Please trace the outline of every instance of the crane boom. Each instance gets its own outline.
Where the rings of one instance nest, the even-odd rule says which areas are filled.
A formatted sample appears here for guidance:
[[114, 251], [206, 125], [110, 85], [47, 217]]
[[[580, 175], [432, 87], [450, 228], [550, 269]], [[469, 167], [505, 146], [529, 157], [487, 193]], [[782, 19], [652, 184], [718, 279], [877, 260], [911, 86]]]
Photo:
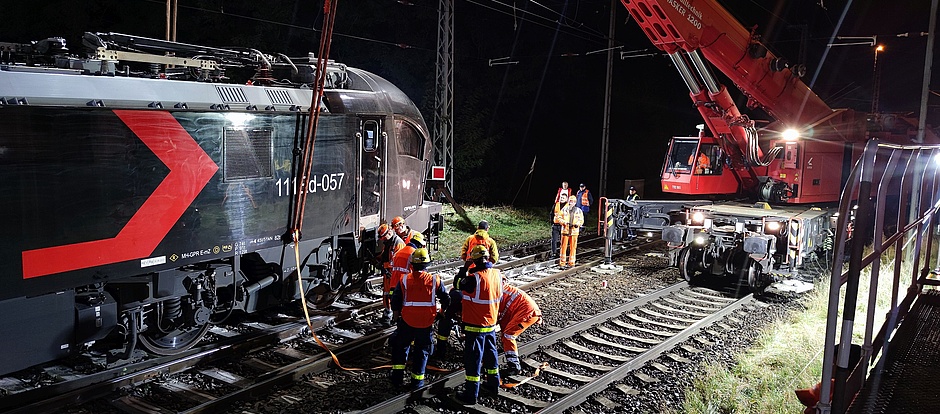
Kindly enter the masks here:
[[[832, 109], [799, 79], [802, 66], [791, 67], [785, 59], [774, 56], [760, 41], [757, 35], [740, 24], [730, 13], [714, 0], [620, 0], [656, 47], [671, 55], [680, 52], [698, 52], [737, 85], [747, 97], [749, 107], [758, 107], [786, 125], [810, 125], [832, 114]], [[709, 81], [705, 81], [707, 89], [716, 89]]]

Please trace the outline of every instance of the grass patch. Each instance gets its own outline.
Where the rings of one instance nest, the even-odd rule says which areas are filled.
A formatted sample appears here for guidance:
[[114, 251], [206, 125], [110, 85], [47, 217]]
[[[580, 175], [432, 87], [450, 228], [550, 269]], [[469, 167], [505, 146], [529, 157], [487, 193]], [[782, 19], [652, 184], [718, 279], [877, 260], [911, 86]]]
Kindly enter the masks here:
[[[523, 243], [551, 239], [550, 204], [544, 208], [517, 208], [509, 206], [498, 206], [494, 207], [480, 206], [462, 206], [470, 220], [469, 224], [448, 204], [443, 205], [444, 229], [441, 234], [439, 250], [432, 253], [432, 258], [436, 260], [458, 257], [463, 243], [477, 228], [477, 224], [482, 220], [488, 221], [490, 225], [489, 233], [500, 248], [506, 248]], [[596, 227], [597, 219], [597, 214], [593, 211], [585, 215], [585, 227], [581, 230], [585, 233], [593, 232]]]
[[[805, 296], [800, 303], [806, 310], [794, 312], [764, 328], [751, 348], [738, 356], [733, 367], [715, 363], [706, 364], [702, 373], [686, 392], [685, 403], [680, 412], [689, 413], [758, 413], [801, 412], [804, 408], [794, 394], [794, 389], [810, 387], [820, 381], [830, 284], [828, 278], [817, 283], [816, 289]], [[882, 257], [874, 324], [874, 329], [879, 329], [890, 306], [894, 256], [887, 252]], [[865, 268], [860, 278], [859, 299], [856, 309], [856, 319], [853, 331], [853, 343], [861, 344], [865, 330], [865, 312], [871, 280], [869, 268]], [[910, 265], [904, 262], [902, 275], [910, 275]], [[844, 286], [840, 296], [840, 317], [844, 304]], [[901, 291], [902, 296], [905, 288], [902, 284]]]

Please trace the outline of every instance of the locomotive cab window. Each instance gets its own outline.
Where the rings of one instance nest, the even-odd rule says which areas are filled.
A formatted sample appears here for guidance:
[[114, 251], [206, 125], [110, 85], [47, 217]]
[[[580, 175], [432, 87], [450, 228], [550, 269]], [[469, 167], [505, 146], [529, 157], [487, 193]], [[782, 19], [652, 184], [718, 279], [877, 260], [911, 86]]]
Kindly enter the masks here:
[[379, 123], [373, 120], [368, 120], [363, 123], [363, 151], [372, 152], [376, 150], [378, 146], [378, 137], [380, 132]]
[[272, 166], [273, 128], [234, 128], [228, 127], [224, 129], [223, 144], [224, 149], [223, 158], [223, 179], [227, 181], [232, 180], [272, 177], [274, 172]]
[[398, 150], [398, 155], [413, 157], [422, 160], [424, 156], [423, 148], [425, 144], [424, 140], [418, 131], [410, 124], [400, 120], [396, 122]]

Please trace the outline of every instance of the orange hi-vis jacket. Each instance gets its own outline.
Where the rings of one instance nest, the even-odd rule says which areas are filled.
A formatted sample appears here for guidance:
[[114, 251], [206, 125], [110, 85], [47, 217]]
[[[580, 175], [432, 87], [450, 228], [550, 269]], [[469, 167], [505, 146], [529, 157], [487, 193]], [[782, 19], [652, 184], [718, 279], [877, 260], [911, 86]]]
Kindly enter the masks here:
[[584, 223], [584, 218], [582, 210], [575, 205], [570, 207], [572, 208], [566, 207], [561, 209], [562, 221], [562, 236], [572, 236], [579, 235], [579, 229]]
[[502, 293], [502, 277], [499, 270], [495, 268], [488, 268], [467, 276], [475, 280], [474, 292], [470, 293], [463, 291], [462, 308], [462, 321], [466, 324], [482, 327], [491, 327], [497, 324], [499, 304]]
[[401, 279], [402, 293], [403, 302], [401, 312], [402, 319], [410, 326], [416, 328], [426, 328], [432, 325], [437, 314], [437, 291], [443, 292], [443, 286], [439, 276], [435, 276], [425, 271], [419, 272], [410, 272]]
[[490, 256], [489, 258], [489, 262], [494, 263], [498, 262], [499, 256], [498, 248], [496, 242], [489, 235], [487, 230], [479, 229], [465, 240], [461, 250], [461, 260], [469, 260], [469, 254], [476, 245], [483, 245], [488, 251]]
[[564, 216], [561, 214], [561, 210], [566, 206], [559, 202], [556, 202], [554, 208], [554, 221], [553, 219], [554, 224], [559, 224], [559, 225], [563, 224], [564, 220]]
[[[391, 261], [391, 275], [389, 283], [390, 289], [394, 289], [402, 279], [403, 276], [411, 272], [411, 257], [416, 248], [409, 244], [407, 244], [397, 251]], [[390, 290], [388, 293], [391, 294]]]
[[527, 317], [530, 316], [541, 316], [540, 309], [534, 300], [527, 294], [523, 291], [512, 285], [504, 284], [498, 312], [500, 320], [518, 315]]

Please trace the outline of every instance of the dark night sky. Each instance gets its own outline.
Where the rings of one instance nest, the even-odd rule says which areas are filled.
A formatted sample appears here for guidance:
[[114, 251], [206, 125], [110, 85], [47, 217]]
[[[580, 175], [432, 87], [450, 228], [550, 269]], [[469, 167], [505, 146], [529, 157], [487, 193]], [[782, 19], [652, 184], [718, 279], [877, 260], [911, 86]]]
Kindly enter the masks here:
[[[484, 159], [481, 167], [473, 167], [470, 161], [458, 159], [457, 197], [465, 200], [507, 204], [519, 193], [518, 203], [547, 204], [561, 181], [584, 182], [596, 193], [599, 174], [605, 83], [606, 53], [586, 53], [606, 48], [610, 0], [455, 0], [455, 139], [459, 148], [472, 148], [471, 158]], [[624, 179], [647, 179], [648, 188], [655, 189], [669, 136], [693, 135], [701, 122], [676, 71], [662, 55], [614, 61], [608, 170], [608, 195], [621, 196]], [[403, 89], [424, 110], [429, 127], [432, 121], [437, 29], [437, 0], [340, 0], [331, 58], [382, 75]], [[799, 24], [808, 27], [806, 46], [807, 84], [819, 68], [813, 89], [833, 108], [850, 107], [866, 112], [871, 104], [873, 51], [867, 46], [832, 47], [825, 62], [819, 62], [848, 0], [719, 0], [746, 27], [757, 25], [771, 51], [796, 62], [800, 55]], [[221, 47], [236, 45], [295, 56], [317, 49], [322, 1], [283, 0], [265, 1], [180, 0], [179, 41]], [[6, 2], [4, 24], [0, 26], [0, 41], [30, 41], [52, 36], [65, 36], [75, 51], [83, 31], [113, 31], [158, 38], [164, 37], [164, 0], [49, 0], [41, 2]], [[929, 1], [854, 0], [838, 35], [848, 36], [878, 36], [888, 49], [880, 55], [882, 111], [918, 111], [926, 37], [897, 38], [896, 33], [928, 31]], [[626, 50], [654, 49], [618, 1], [616, 8], [616, 44]], [[489, 59], [508, 57], [517, 64], [489, 66]], [[525, 178], [535, 156], [538, 160], [533, 177]], [[937, 118], [936, 104], [931, 106], [930, 119]]]

